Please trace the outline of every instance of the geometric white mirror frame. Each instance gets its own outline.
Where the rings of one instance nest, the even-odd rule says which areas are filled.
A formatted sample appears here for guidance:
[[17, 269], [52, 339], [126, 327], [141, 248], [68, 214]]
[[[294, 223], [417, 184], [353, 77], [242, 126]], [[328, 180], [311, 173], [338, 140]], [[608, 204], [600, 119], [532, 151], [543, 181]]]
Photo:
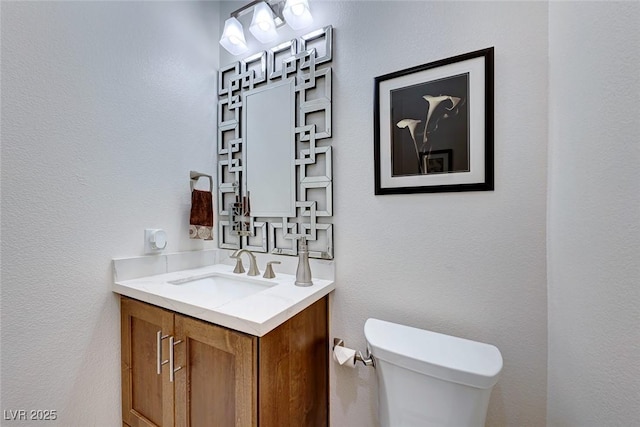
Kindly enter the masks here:
[[[297, 238], [306, 237], [311, 258], [333, 259], [333, 229], [331, 221], [333, 213], [332, 148], [332, 70], [329, 65], [333, 56], [333, 28], [328, 26], [221, 68], [218, 72], [218, 137], [217, 144], [218, 166], [217, 175], [218, 237], [219, 247], [229, 249], [247, 248], [253, 251], [287, 255], [297, 255]], [[255, 216], [252, 207], [241, 204], [246, 196], [257, 205]]]

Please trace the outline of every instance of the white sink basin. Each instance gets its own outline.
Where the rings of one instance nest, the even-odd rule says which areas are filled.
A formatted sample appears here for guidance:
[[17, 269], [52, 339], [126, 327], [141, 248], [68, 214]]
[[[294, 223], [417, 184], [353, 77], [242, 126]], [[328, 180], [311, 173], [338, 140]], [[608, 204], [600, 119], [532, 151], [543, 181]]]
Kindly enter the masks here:
[[277, 284], [263, 279], [245, 276], [235, 277], [217, 273], [210, 275], [183, 279], [167, 282], [173, 285], [179, 286], [183, 290], [189, 292], [196, 292], [204, 298], [219, 304], [224, 304], [230, 301], [248, 296], [265, 290]]

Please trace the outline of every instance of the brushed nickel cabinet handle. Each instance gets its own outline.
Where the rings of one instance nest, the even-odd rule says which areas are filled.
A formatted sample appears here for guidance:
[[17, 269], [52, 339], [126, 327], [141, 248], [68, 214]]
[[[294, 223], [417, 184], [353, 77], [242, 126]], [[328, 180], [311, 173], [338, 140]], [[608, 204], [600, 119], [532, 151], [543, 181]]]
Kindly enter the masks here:
[[157, 341], [156, 339], [157, 347], [157, 375], [161, 375], [162, 370], [161, 372], [162, 367], [167, 361], [162, 362], [162, 340], [168, 338], [168, 335], [162, 335], [162, 331], [160, 330], [158, 331], [157, 332]]
[[174, 361], [175, 363], [174, 354], [174, 346], [178, 344], [182, 343], [182, 340], [175, 341], [174, 337], [172, 335], [169, 339], [169, 364], [170, 382], [174, 382], [175, 377], [175, 373], [181, 369], [182, 369], [182, 366], [174, 368]]

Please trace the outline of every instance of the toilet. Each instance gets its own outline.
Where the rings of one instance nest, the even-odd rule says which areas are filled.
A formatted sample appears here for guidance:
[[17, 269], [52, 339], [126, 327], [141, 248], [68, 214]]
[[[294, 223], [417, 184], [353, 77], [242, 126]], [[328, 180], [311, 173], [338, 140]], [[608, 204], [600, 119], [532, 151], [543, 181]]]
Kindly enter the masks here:
[[368, 319], [365, 324], [364, 331], [369, 350], [374, 360], [378, 386], [378, 414], [381, 427], [484, 427], [491, 390], [496, 383], [503, 364], [501, 353], [495, 346], [376, 319]]

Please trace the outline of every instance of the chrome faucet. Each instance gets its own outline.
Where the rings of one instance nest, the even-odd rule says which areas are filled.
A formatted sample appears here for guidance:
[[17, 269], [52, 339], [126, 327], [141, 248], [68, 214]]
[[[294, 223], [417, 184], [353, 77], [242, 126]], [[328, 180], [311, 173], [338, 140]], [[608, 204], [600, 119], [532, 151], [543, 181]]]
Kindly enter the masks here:
[[247, 276], [256, 276], [260, 274], [257, 264], [256, 258], [254, 254], [250, 251], [246, 249], [239, 249], [235, 251], [229, 257], [236, 259], [236, 266], [233, 272], [237, 274], [244, 273], [244, 267], [242, 263], [241, 256], [243, 253], [247, 253], [249, 255], [250, 263], [250, 267]]

